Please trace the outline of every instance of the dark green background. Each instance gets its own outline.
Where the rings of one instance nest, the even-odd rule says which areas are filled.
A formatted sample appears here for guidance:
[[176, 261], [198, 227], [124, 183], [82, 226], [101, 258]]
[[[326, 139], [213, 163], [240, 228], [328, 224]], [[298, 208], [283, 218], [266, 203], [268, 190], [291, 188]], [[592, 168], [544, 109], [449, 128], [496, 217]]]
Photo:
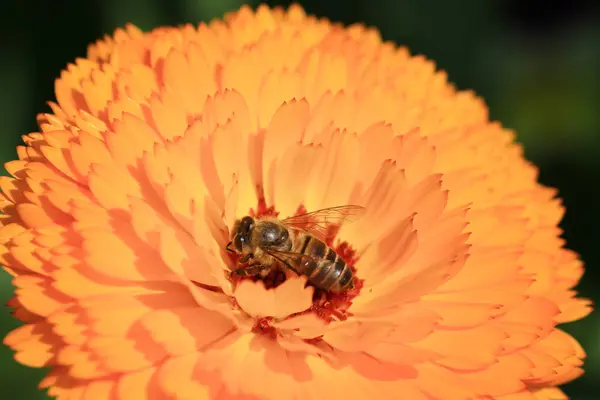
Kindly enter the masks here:
[[[348, 23], [363, 22], [378, 27], [385, 38], [407, 46], [415, 53], [423, 54], [435, 61], [461, 89], [475, 89], [489, 103], [492, 117], [517, 130], [527, 154], [541, 169], [540, 179], [545, 184], [558, 187], [568, 211], [562, 225], [569, 246], [581, 254], [589, 267], [579, 288], [584, 297], [599, 298], [594, 289], [599, 280], [598, 266], [600, 251], [596, 247], [600, 218], [597, 187], [600, 168], [600, 118], [597, 112], [600, 104], [600, 1], [461, 0], [457, 1], [435, 0], [365, 0], [343, 1], [310, 0], [301, 2], [309, 13]], [[15, 146], [20, 143], [20, 135], [36, 130], [35, 114], [49, 111], [44, 102], [53, 99], [54, 80], [65, 66], [76, 57], [85, 56], [87, 44], [127, 22], [132, 22], [146, 30], [156, 26], [205, 21], [239, 7], [243, 2], [235, 0], [92, 0], [16, 1], [5, 1], [0, 18], [0, 162], [16, 158]], [[588, 353], [585, 376], [564, 388], [572, 398], [599, 398], [600, 356], [600, 319], [593, 315], [582, 321], [568, 325], [566, 329], [579, 339]], [[41, 399], [45, 396], [35, 388], [43, 372], [17, 365], [8, 349], [0, 348], [0, 397], [7, 399]], [[0, 337], [18, 325], [6, 309], [0, 312]], [[0, 303], [8, 301], [12, 290], [8, 276], [3, 273], [0, 277]]]

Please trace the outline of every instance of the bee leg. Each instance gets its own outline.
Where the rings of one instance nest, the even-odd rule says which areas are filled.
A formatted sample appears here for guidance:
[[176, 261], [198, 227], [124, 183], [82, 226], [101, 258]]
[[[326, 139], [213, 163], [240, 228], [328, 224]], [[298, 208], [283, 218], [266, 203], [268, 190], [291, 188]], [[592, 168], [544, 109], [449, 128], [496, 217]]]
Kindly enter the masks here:
[[239, 276], [252, 276], [260, 274], [263, 271], [271, 267], [270, 265], [260, 265], [256, 264], [258, 265], [254, 265], [246, 267], [241, 267], [236, 269], [232, 271], [232, 274], [235, 274]]
[[249, 260], [253, 258], [253, 254], [247, 254], [247, 255], [239, 259], [238, 263], [244, 264], [248, 262]]

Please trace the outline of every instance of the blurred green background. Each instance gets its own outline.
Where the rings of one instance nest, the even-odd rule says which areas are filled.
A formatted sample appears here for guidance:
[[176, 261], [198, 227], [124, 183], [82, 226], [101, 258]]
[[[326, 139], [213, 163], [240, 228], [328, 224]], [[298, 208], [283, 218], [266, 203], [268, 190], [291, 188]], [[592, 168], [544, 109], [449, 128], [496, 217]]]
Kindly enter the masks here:
[[[600, 217], [597, 186], [600, 169], [600, 55], [600, 1], [461, 0], [457, 1], [387, 0], [355, 0], [337, 1], [307, 0], [300, 2], [309, 13], [347, 23], [360, 22], [379, 27], [385, 39], [408, 46], [412, 52], [426, 55], [449, 73], [450, 80], [462, 89], [474, 89], [489, 103], [492, 118], [517, 131], [519, 140], [525, 144], [526, 155], [541, 168], [540, 178], [543, 183], [558, 188], [568, 211], [562, 225], [569, 247], [580, 253], [589, 267], [579, 288], [582, 296], [599, 299], [594, 287], [599, 281], [600, 249], [597, 245]], [[15, 146], [20, 143], [20, 135], [37, 130], [35, 115], [49, 110], [45, 102], [53, 99], [54, 80], [69, 61], [85, 55], [88, 44], [129, 21], [146, 30], [156, 26], [207, 21], [248, 2], [233, 0], [69, 0], [39, 1], [5, 1], [0, 24], [0, 125], [0, 162], [16, 158]], [[564, 327], [579, 339], [588, 353], [585, 376], [564, 388], [572, 398], [595, 398], [600, 391], [600, 317], [593, 315], [584, 320]], [[0, 348], [0, 390], [4, 399], [41, 399], [46, 397], [35, 388], [44, 372], [23, 367], [14, 362], [8, 349]], [[0, 337], [16, 327], [17, 323], [4, 308], [0, 313]], [[7, 274], [0, 276], [0, 303], [5, 303], [11, 295], [12, 288]], [[285, 5], [289, 2], [268, 2]]]

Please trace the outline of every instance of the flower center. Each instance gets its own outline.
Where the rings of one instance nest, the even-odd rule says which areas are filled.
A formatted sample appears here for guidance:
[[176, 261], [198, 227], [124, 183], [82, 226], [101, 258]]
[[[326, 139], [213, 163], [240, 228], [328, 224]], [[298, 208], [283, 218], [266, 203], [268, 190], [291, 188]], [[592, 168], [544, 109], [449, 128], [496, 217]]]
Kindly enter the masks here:
[[[325, 261], [317, 266], [311, 276], [316, 276], [319, 268], [327, 263], [326, 254], [329, 249], [333, 250], [337, 256], [343, 260], [352, 273], [352, 284], [345, 290], [337, 291], [324, 289], [310, 280], [307, 284], [314, 287], [313, 302], [312, 306], [304, 312], [289, 316], [294, 317], [302, 314], [313, 313], [327, 323], [337, 320], [344, 320], [352, 314], [348, 311], [353, 299], [359, 294], [364, 282], [358, 278], [355, 265], [358, 260], [356, 253], [350, 244], [336, 237], [340, 227], [327, 225], [327, 234], [324, 242], [328, 249], [318, 261]], [[266, 289], [274, 289], [286, 281], [289, 277], [299, 275], [280, 261], [274, 261], [271, 265], [265, 266], [264, 273], [260, 274], [231, 274], [230, 279], [236, 287], [242, 280], [262, 281]], [[264, 199], [259, 199], [256, 209], [250, 210], [249, 214], [252, 218], [259, 219], [263, 217], [278, 217], [279, 215], [274, 206], [268, 206]], [[274, 328], [270, 327], [271, 318], [261, 318], [256, 321], [255, 331], [269, 335], [274, 334]], [[232, 261], [236, 268], [251, 268], [252, 262], [241, 264], [239, 255], [232, 254]], [[308, 213], [304, 206], [300, 205], [294, 215], [302, 215]], [[295, 245], [292, 249], [292, 253], [302, 254], [302, 250]], [[340, 274], [339, 280], [344, 275]], [[304, 275], [309, 278], [308, 274]]]

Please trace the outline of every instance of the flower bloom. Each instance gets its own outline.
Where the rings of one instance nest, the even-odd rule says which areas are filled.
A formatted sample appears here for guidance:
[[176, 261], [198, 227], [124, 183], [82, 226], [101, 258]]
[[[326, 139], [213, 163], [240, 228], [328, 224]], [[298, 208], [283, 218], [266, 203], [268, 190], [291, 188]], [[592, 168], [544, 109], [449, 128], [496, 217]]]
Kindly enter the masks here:
[[[578, 342], [555, 325], [584, 317], [592, 308], [573, 291], [584, 270], [576, 254], [564, 248], [557, 225], [564, 212], [554, 190], [538, 185], [536, 168], [525, 160], [513, 133], [490, 121], [484, 103], [469, 92], [457, 92], [431, 62], [382, 41], [377, 31], [360, 26], [345, 27], [305, 15], [302, 8], [272, 9], [262, 6], [255, 12], [247, 7], [209, 24], [157, 29], [145, 34], [131, 25], [89, 47], [88, 57], [68, 66], [57, 81], [52, 113], [39, 116], [40, 132], [26, 135], [17, 160], [5, 164], [12, 177], [1, 177], [0, 262], [14, 278], [13, 314], [25, 324], [5, 337], [18, 362], [34, 367], [51, 367], [41, 386], [60, 399], [313, 399], [324, 398], [441, 399], [566, 399], [557, 386], [580, 376], [584, 353]], [[349, 203], [364, 206], [363, 218], [342, 226], [331, 244], [356, 272], [356, 288], [338, 295], [319, 291], [294, 273], [278, 284], [252, 279], [232, 280], [227, 272], [237, 267], [237, 260], [225, 251], [234, 222], [246, 214], [287, 216]]]

